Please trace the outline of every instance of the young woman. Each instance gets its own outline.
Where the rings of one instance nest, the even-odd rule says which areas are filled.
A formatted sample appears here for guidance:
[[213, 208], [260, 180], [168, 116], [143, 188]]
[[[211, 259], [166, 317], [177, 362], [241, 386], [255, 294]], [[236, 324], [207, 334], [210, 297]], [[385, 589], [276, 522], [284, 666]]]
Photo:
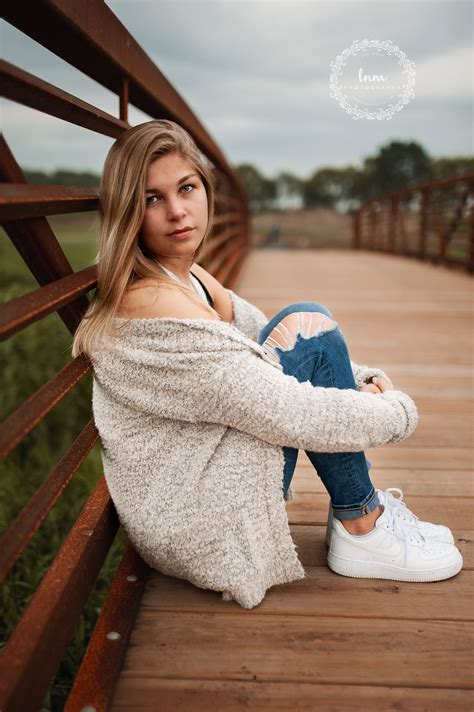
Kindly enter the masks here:
[[417, 406], [407, 394], [396, 389], [382, 370], [352, 363], [341, 329], [328, 309], [314, 301], [291, 304], [268, 320], [261, 310], [222, 285], [197, 262], [212, 228], [215, 186], [213, 172], [187, 132], [173, 121], [155, 120], [127, 129], [111, 147], [105, 162], [100, 191], [101, 234], [98, 256], [98, 288], [74, 339], [73, 356], [83, 353], [93, 362], [93, 410], [101, 441], [105, 477], [122, 526], [144, 560], [161, 572], [222, 593], [224, 600], [234, 599], [247, 609], [259, 605], [269, 587], [305, 577], [289, 528], [284, 501], [294, 496], [290, 485], [299, 450], [304, 449], [330, 495], [327, 535], [329, 567], [340, 575], [412, 581], [436, 581], [456, 575], [462, 567], [462, 558], [447, 527], [420, 521], [392, 491], [373, 488], [364, 449], [408, 438], [418, 423]]

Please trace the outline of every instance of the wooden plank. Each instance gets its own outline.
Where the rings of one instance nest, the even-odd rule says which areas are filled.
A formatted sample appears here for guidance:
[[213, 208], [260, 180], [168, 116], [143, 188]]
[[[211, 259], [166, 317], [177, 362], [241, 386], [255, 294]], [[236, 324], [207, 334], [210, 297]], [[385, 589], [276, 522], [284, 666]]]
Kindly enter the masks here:
[[[444, 414], [446, 413], [435, 414], [425, 413], [419, 410], [419, 419], [417, 427], [410, 440], [417, 447], [428, 447], [435, 442], [437, 447], [464, 447], [472, 449], [474, 436], [474, 416], [471, 414]], [[393, 445], [396, 447], [400, 447], [402, 443]]]
[[387, 374], [396, 388], [405, 391], [414, 399], [418, 407], [418, 402], [420, 398], [426, 398], [428, 393], [434, 399], [438, 401], [439, 407], [441, 407], [445, 400], [465, 399], [468, 386], [465, 377], [453, 377], [451, 374], [447, 375], [445, 370], [440, 372], [438, 376], [432, 376], [426, 377], [416, 374], [412, 375], [408, 374], [398, 379], [394, 376], [392, 379], [393, 372], [389, 367], [385, 367], [384, 359], [374, 358], [369, 354], [362, 354], [359, 360], [355, 357], [353, 352], [351, 352], [351, 360], [364, 363], [382, 368]]
[[406, 298], [402, 291], [394, 291], [385, 298], [380, 298], [380, 291], [365, 294], [361, 297], [357, 295], [355, 291], [352, 295], [346, 293], [342, 295], [331, 290], [324, 290], [316, 294], [302, 287], [294, 288], [283, 288], [275, 290], [270, 288], [252, 288], [244, 287], [246, 298], [259, 303], [266, 313], [266, 308], [274, 312], [287, 304], [303, 301], [313, 301], [327, 306], [338, 320], [341, 314], [349, 316], [352, 323], [352, 317], [362, 318], [364, 314], [379, 315], [401, 318], [401, 306], [403, 306], [403, 314], [418, 315], [423, 318], [427, 314], [459, 315], [460, 314], [469, 315], [471, 311], [469, 301], [472, 291], [471, 287], [468, 292], [458, 292], [455, 299], [443, 302], [432, 294], [421, 294], [419, 300]]
[[271, 710], [297, 710], [301, 712], [312, 712], [319, 710], [326, 712], [338, 712], [348, 709], [348, 700], [352, 710], [377, 711], [419, 712], [429, 710], [439, 710], [443, 712], [471, 712], [474, 708], [474, 693], [470, 690], [450, 688], [403, 687], [359, 685], [331, 685], [318, 683], [306, 684], [287, 682], [208, 680], [145, 677], [135, 678], [125, 673], [117, 688], [116, 698], [110, 710], [116, 712], [131, 710], [135, 712], [157, 712], [157, 699], [161, 710], [172, 711], [203, 710], [210, 712], [240, 712], [244, 709], [254, 712], [267, 712]]
[[369, 448], [364, 452], [374, 467], [417, 469], [449, 470], [454, 469], [458, 470], [465, 469], [472, 473], [473, 461], [473, 452], [471, 448], [464, 448], [454, 447], [450, 448], [436, 447], [434, 443], [431, 447], [410, 447], [404, 446], [410, 440], [397, 444], [393, 444], [383, 448]]
[[[397, 487], [402, 489], [405, 501], [413, 495], [423, 496], [429, 488], [431, 496], [442, 497], [448, 496], [463, 497], [474, 497], [474, 478], [469, 470], [425, 470], [383, 469], [371, 467], [369, 471], [370, 477], [375, 487], [382, 489]], [[324, 485], [306, 455], [300, 455], [292, 482], [294, 492], [303, 492], [326, 493]]]
[[472, 687], [472, 657], [474, 626], [463, 621], [422, 621], [398, 619], [395, 626], [392, 619], [287, 615], [283, 617], [262, 615], [258, 610], [222, 614], [216, 613], [168, 612], [163, 616], [143, 607], [139, 613], [125, 660], [125, 670], [132, 670], [135, 676], [173, 677], [201, 679], [281, 681], [308, 683], [320, 681], [332, 684], [369, 684], [444, 688], [450, 686], [466, 689]]
[[423, 417], [427, 414], [440, 414], [450, 418], [452, 414], [459, 415], [467, 415], [472, 417], [474, 410], [474, 404], [472, 399], [464, 398], [455, 399], [435, 397], [420, 396], [416, 400], [416, 404], [419, 412]]
[[[321, 558], [319, 566], [305, 566], [306, 578], [297, 582], [272, 587], [258, 608], [259, 615], [284, 615], [286, 620], [287, 615], [351, 617], [388, 620], [393, 619], [442, 620], [474, 620], [474, 608], [472, 604], [472, 593], [474, 582], [474, 572], [463, 570], [451, 580], [423, 584], [371, 579], [354, 579], [336, 574], [325, 565], [325, 556], [319, 547]], [[141, 604], [142, 610], [165, 611], [210, 611], [222, 613], [236, 613], [240, 608], [235, 601], [229, 607], [228, 602], [222, 600], [220, 593], [197, 588], [188, 582], [153, 572]]]

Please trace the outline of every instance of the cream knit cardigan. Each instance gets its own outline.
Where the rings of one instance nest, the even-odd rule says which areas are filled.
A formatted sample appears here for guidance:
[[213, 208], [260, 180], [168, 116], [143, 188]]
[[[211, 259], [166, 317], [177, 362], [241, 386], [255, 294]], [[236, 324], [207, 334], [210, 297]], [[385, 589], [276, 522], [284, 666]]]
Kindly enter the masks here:
[[[415, 429], [418, 419], [416, 404], [407, 394], [396, 389], [377, 394], [349, 389], [316, 387], [283, 372], [280, 365], [272, 362], [254, 339], [268, 320], [264, 313], [229, 289], [235, 315], [232, 323], [207, 319], [154, 318], [116, 321], [124, 333], [119, 340], [93, 350], [93, 414], [101, 439], [104, 474], [120, 521], [132, 545], [150, 566], [170, 576], [185, 579], [198, 587], [222, 592], [223, 600], [236, 600], [243, 608], [253, 608], [262, 601], [268, 588], [306, 577], [291, 536], [282, 490], [284, 462], [283, 446], [323, 452], [354, 452], [406, 439]], [[382, 370], [351, 363], [358, 387], [373, 374], [390, 380]], [[294, 497], [291, 488], [286, 499]]]

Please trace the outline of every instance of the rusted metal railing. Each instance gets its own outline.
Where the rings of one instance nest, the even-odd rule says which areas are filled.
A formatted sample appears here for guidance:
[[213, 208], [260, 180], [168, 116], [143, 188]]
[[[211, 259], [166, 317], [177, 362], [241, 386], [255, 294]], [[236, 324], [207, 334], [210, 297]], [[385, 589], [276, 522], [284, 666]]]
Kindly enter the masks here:
[[353, 248], [383, 251], [431, 261], [435, 263], [474, 271], [474, 175], [466, 175], [427, 183], [399, 191], [391, 192], [367, 202], [353, 213]]
[[[215, 171], [218, 186], [215, 225], [201, 261], [204, 267], [226, 285], [231, 287], [250, 248], [247, 200], [237, 176], [200, 121], [102, 0], [37, 0], [33, 3], [8, 0], [1, 10], [6, 21], [118, 95], [118, 118], [5, 61], [0, 61], [1, 93], [6, 98], [114, 139], [130, 126], [127, 119], [129, 102], [153, 118], [168, 118], [176, 121], [189, 131]], [[41, 705], [120, 525], [105, 480], [102, 476], [1, 653], [0, 704], [1, 712], [37, 710]], [[99, 189], [28, 185], [5, 139], [0, 139], [0, 216], [3, 227], [40, 286], [36, 290], [0, 306], [0, 336], [4, 340], [55, 310], [73, 335], [89, 303], [86, 294], [96, 286], [96, 266], [74, 272], [44, 215], [97, 210]], [[110, 701], [149, 569], [129, 545], [117, 571], [67, 703], [65, 710], [106, 709]], [[0, 548], [0, 572], [3, 580], [98, 439], [96, 426], [91, 419], [3, 536]], [[91, 371], [90, 361], [82, 357], [75, 358], [6, 419], [0, 431], [0, 452], [5, 456]]]

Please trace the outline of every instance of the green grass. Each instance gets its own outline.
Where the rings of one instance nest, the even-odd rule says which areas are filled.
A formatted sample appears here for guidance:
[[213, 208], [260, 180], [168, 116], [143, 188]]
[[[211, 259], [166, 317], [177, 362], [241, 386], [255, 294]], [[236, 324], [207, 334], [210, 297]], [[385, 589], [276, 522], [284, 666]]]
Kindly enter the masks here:
[[[41, 484], [92, 416], [91, 403], [92, 377], [90, 373], [42, 420], [0, 464], [0, 533], [5, 531]], [[100, 444], [96, 443], [94, 448], [63, 491], [5, 580], [1, 589], [2, 615], [0, 621], [0, 645], [4, 645], [23, 613], [97, 483], [102, 476]], [[3, 396], [0, 411], [4, 419], [71, 360], [71, 336], [56, 312], [14, 335], [0, 345], [2, 364], [1, 387]], [[105, 561], [89, 599], [75, 627], [72, 638], [43, 703], [42, 709], [55, 712], [63, 709], [117, 566], [127, 542], [121, 528]], [[4, 303], [39, 286], [4, 233], [0, 238], [0, 255], [1, 298]], [[75, 270], [89, 266], [97, 253], [93, 235], [83, 239], [80, 227], [60, 231], [60, 241]]]

